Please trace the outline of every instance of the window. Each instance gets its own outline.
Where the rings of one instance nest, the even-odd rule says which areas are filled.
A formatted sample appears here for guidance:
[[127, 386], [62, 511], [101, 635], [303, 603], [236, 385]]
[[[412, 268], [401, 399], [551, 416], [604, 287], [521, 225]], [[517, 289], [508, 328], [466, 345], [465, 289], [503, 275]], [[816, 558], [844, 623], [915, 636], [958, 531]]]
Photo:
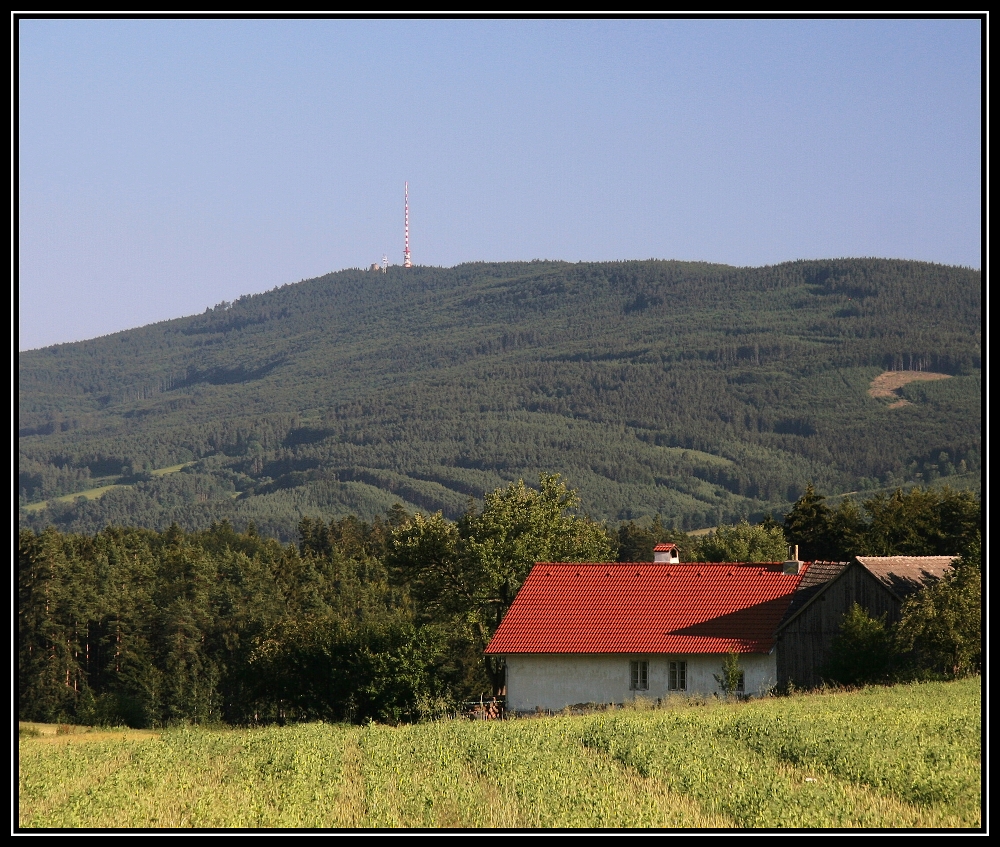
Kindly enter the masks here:
[[687, 689], [686, 680], [686, 661], [669, 661], [669, 680], [668, 689], [672, 691], [684, 691]]
[[741, 670], [739, 674], [737, 685], [735, 690], [737, 694], [743, 694], [745, 691], [745, 680], [744, 671]]
[[639, 660], [630, 662], [630, 690], [648, 690], [648, 661]]

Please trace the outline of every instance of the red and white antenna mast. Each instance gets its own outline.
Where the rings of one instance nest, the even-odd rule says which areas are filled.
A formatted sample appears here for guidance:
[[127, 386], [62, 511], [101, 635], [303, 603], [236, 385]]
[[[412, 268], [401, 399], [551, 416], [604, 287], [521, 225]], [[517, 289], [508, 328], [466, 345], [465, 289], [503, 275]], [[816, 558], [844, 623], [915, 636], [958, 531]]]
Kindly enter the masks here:
[[408, 182], [404, 182], [404, 260], [403, 265], [406, 269], [412, 267], [409, 245], [408, 210]]

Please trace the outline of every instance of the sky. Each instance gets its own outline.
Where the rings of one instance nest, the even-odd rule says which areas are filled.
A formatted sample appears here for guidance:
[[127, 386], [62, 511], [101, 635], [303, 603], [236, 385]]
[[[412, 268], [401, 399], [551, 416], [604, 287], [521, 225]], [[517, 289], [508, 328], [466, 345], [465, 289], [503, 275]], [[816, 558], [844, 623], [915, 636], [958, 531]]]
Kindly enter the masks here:
[[982, 268], [982, 23], [979, 19], [322, 20], [14, 19], [16, 75], [15, 223], [19, 351], [75, 341], [204, 311], [221, 302], [343, 269], [403, 261], [403, 189], [408, 181], [413, 264], [448, 267], [469, 261], [675, 259], [758, 266], [799, 259], [876, 256]]

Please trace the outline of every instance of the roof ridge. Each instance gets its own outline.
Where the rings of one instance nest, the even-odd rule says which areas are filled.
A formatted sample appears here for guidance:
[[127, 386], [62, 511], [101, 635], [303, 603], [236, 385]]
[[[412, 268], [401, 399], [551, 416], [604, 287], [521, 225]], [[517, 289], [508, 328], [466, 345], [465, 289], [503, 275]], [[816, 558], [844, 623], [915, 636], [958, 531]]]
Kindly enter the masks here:
[[653, 562], [539, 562], [534, 566], [486, 650], [488, 654], [541, 653], [727, 653], [737, 641], [742, 652], [768, 652], [774, 647], [775, 632], [802, 578], [802, 573], [788, 574], [768, 563], [690, 562], [681, 563]]
[[[663, 562], [646, 561], [602, 562], [598, 561], [590, 562], [561, 562], [539, 561], [534, 562], [534, 566], [584, 567], [589, 566], [597, 567], [618, 566], [633, 566], [637, 565], [663, 567], [689, 567], [693, 566], [706, 567], [730, 567], [734, 566], [747, 567], [764, 567], [784, 564], [781, 560], [769, 561], [723, 562], [701, 561]], [[825, 563], [829, 564], [833, 562], [811, 562], [803, 561], [803, 564]]]

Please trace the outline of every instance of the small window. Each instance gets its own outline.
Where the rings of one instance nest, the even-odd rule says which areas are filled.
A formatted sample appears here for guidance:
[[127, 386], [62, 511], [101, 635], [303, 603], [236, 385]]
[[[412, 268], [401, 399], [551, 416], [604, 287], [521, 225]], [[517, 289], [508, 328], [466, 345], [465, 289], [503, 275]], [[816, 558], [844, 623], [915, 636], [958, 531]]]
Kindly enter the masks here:
[[744, 672], [740, 671], [736, 689], [736, 694], [743, 694], [745, 691], [745, 679]]
[[669, 661], [669, 680], [668, 689], [672, 691], [684, 691], [687, 689], [686, 678], [686, 661]]
[[630, 690], [648, 690], [648, 661], [639, 660], [630, 662]]

